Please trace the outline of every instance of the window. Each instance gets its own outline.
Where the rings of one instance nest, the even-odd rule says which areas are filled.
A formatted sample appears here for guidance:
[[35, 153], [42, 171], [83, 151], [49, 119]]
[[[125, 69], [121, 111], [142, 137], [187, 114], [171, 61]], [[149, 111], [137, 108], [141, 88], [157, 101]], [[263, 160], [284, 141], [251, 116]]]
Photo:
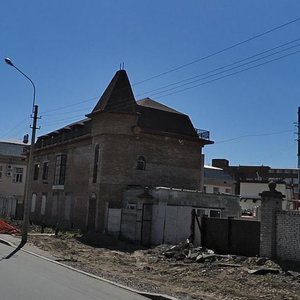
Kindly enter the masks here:
[[213, 187], [213, 193], [219, 193], [219, 187]]
[[129, 203], [126, 205], [126, 209], [131, 210], [136, 210], [136, 204], [133, 204]]
[[44, 162], [43, 165], [42, 179], [44, 180], [48, 180], [48, 174], [49, 164], [48, 162]]
[[97, 179], [98, 168], [99, 156], [99, 145], [96, 145], [95, 150], [94, 159], [93, 174], [93, 183], [96, 183]]
[[31, 212], [34, 212], [35, 211], [36, 203], [36, 197], [37, 197], [36, 193], [34, 193], [32, 194], [31, 205]]
[[39, 175], [39, 171], [40, 165], [41, 164], [37, 163], [35, 164], [34, 165], [34, 171], [33, 180], [38, 180]]
[[144, 157], [145, 156], [139, 156], [138, 161], [137, 159], [137, 164], [136, 169], [139, 170], [145, 170], [146, 168], [146, 161]]
[[220, 210], [210, 210], [210, 215], [208, 215], [212, 218], [220, 218], [221, 214]]
[[197, 217], [201, 217], [205, 215], [206, 215], [205, 210], [206, 209], [196, 209], [196, 215]]
[[225, 193], [230, 194], [231, 192], [231, 188], [226, 188], [225, 191]]
[[203, 192], [206, 193], [207, 189], [207, 187], [205, 186], [203, 186]]
[[65, 181], [66, 168], [66, 164], [67, 156], [64, 154], [60, 155], [57, 155], [56, 158], [55, 171], [54, 184], [57, 185], [64, 185]]
[[18, 183], [22, 183], [23, 179], [23, 168], [14, 168], [13, 178], [13, 182]]
[[45, 193], [42, 194], [41, 207], [41, 215], [45, 215], [46, 210], [46, 206], [47, 194]]

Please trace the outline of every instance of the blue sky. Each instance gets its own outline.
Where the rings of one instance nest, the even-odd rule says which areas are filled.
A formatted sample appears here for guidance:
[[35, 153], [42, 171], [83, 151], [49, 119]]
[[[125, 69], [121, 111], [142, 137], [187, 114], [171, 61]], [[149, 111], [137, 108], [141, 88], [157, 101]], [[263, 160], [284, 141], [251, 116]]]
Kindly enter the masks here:
[[[2, 107], [0, 114], [0, 139], [21, 139], [24, 134], [29, 132], [32, 92], [31, 84], [12, 68], [5, 64], [3, 60], [7, 56], [34, 81], [37, 89], [37, 101], [41, 115], [39, 135], [49, 132], [81, 118], [92, 109], [121, 63], [124, 62], [137, 99], [148, 96], [164, 104], [189, 115], [195, 127], [209, 130], [216, 144], [205, 147], [206, 163], [210, 163], [212, 158], [228, 158], [231, 165], [269, 165], [273, 167], [297, 167], [297, 149], [296, 134], [297, 109], [300, 104], [300, 45], [300, 20], [217, 55], [189, 64], [199, 59], [300, 17], [300, 0], [206, 0], [188, 1], [166, 0], [162, 1], [130, 0], [103, 1], [95, 0], [84, 1], [74, 0], [28, 1], [15, 0], [2, 2], [0, 20], [0, 55], [2, 62], [0, 66], [1, 85], [0, 92]], [[223, 67], [242, 60], [248, 64], [227, 72]], [[217, 78], [278, 58], [280, 59], [225, 78]], [[265, 55], [258, 55], [250, 60], [269, 56], [251, 63], [245, 58], [267, 51]], [[153, 90], [181, 81], [177, 89], [170, 90], [174, 85], [153, 92]], [[203, 79], [191, 84], [182, 85], [195, 76], [194, 80]], [[168, 72], [150, 80], [143, 80]], [[176, 71], [169, 71], [187, 64]]]

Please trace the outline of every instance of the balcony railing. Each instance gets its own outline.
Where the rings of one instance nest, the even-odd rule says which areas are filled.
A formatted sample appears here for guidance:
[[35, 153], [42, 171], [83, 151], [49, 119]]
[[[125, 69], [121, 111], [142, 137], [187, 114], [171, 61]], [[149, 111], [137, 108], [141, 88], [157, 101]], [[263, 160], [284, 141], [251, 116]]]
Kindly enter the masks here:
[[198, 135], [198, 136], [200, 139], [209, 140], [210, 136], [210, 132], [206, 130], [200, 129], [195, 129]]

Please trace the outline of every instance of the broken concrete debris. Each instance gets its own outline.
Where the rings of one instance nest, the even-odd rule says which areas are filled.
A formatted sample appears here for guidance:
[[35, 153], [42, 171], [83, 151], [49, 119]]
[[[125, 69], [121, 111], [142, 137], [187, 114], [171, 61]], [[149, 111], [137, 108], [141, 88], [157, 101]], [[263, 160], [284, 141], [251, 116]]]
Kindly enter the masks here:
[[204, 248], [205, 247], [194, 247], [192, 243], [191, 244], [189, 240], [184, 241], [186, 242], [182, 242], [177, 245], [173, 246], [172, 246], [167, 250], [163, 253], [166, 258], [173, 258], [176, 260], [181, 260], [188, 259], [197, 262], [203, 262], [207, 261], [211, 262], [216, 260], [217, 256], [212, 250]]
[[[214, 253], [214, 251], [203, 247], [194, 247], [192, 243], [188, 240], [185, 241], [173, 246], [169, 246], [169, 248], [165, 245], [164, 249], [162, 253], [166, 259], [172, 259], [177, 261], [181, 260], [185, 262], [208, 263], [214, 265], [220, 268], [224, 267], [239, 268], [244, 268], [250, 274], [258, 275], [273, 274], [278, 274], [282, 271], [279, 265], [272, 261], [264, 257], [249, 257], [234, 255], [222, 255]], [[294, 274], [290, 276], [295, 276]]]

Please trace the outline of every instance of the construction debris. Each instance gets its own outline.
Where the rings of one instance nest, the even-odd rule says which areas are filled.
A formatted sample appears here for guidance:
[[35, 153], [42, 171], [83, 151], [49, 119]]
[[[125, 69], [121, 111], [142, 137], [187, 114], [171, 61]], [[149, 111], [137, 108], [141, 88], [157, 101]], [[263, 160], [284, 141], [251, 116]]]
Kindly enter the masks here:
[[0, 233], [3, 234], [15, 234], [19, 233], [19, 230], [16, 228], [8, 224], [2, 220], [0, 220]]
[[261, 275], [271, 274], [269, 273], [274, 274], [278, 274], [280, 271], [280, 269], [270, 268], [258, 268], [260, 269], [248, 270], [249, 275], [250, 274]]

